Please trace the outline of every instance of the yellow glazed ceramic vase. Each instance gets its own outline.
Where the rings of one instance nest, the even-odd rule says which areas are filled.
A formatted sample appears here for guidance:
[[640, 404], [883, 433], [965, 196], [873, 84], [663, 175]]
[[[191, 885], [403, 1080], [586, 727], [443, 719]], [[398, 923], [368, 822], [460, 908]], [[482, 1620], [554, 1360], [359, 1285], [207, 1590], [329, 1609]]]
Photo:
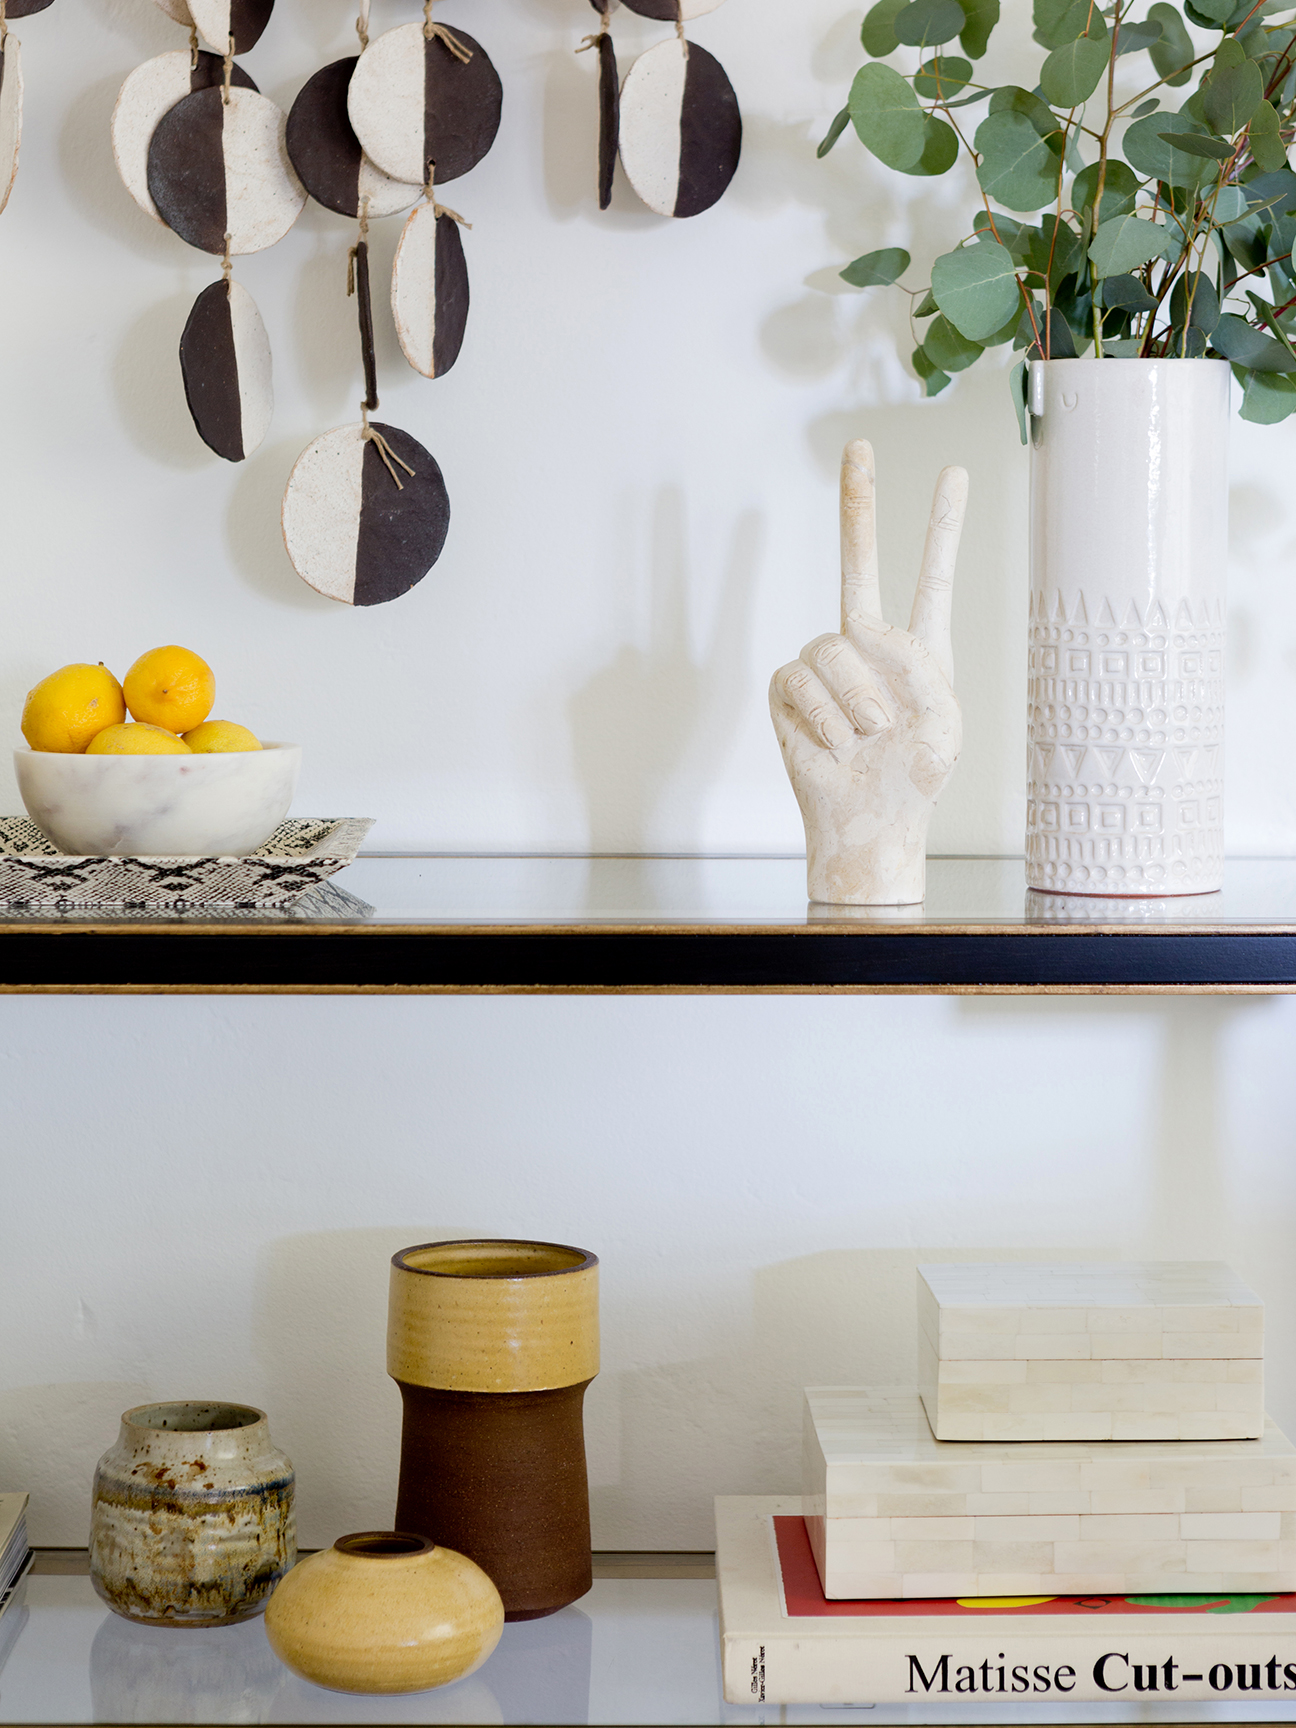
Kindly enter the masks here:
[[404, 1411], [396, 1523], [469, 1555], [496, 1582], [509, 1620], [536, 1618], [564, 1608], [591, 1588], [590, 1524], [582, 1409], [584, 1392], [599, 1367], [598, 1260], [579, 1248], [526, 1240], [434, 1242], [403, 1250], [392, 1261], [387, 1349], [387, 1370], [401, 1387]]
[[429, 1690], [470, 1675], [486, 1661], [499, 1641], [505, 1617], [500, 1595], [486, 1574], [468, 1558], [416, 1535], [397, 1532], [368, 1532], [342, 1537], [331, 1547], [302, 1560], [282, 1582], [266, 1612], [266, 1631], [274, 1652], [294, 1673], [318, 1685], [346, 1693], [399, 1694]]

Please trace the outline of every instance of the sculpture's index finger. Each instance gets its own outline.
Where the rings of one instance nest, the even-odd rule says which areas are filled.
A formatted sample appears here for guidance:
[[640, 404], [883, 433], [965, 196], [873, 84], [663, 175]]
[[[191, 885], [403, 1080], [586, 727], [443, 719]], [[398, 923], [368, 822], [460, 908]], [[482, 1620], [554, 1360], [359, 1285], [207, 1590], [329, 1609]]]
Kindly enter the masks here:
[[874, 460], [871, 443], [860, 438], [847, 443], [842, 456], [840, 498], [842, 585], [841, 597], [842, 629], [852, 616], [880, 617], [881, 609], [877, 553]]
[[952, 684], [951, 616], [953, 579], [968, 497], [968, 474], [962, 467], [946, 467], [938, 476], [909, 631], [926, 645]]

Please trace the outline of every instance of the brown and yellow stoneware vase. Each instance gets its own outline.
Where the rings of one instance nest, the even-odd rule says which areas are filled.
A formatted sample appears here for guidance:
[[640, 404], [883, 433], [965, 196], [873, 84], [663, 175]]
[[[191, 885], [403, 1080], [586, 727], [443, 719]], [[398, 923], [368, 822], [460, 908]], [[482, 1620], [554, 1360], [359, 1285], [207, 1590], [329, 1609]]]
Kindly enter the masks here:
[[592, 1584], [588, 1493], [582, 1411], [584, 1392], [599, 1368], [598, 1260], [578, 1248], [531, 1241], [485, 1240], [432, 1243], [406, 1249], [392, 1258], [386, 1367], [402, 1391], [404, 1418], [396, 1523], [469, 1556], [495, 1580], [509, 1621], [549, 1615], [585, 1594]]
[[99, 1460], [94, 1479], [90, 1550], [91, 1579], [97, 1594], [116, 1612], [136, 1622], [170, 1626], [219, 1626], [259, 1615], [276, 1584], [295, 1562], [294, 1471], [290, 1460], [271, 1443], [266, 1414], [246, 1405], [186, 1401], [137, 1407], [123, 1414], [118, 1442]]
[[504, 1622], [503, 1602], [490, 1578], [471, 1560], [414, 1533], [365, 1532], [340, 1538], [332, 1547], [303, 1559], [282, 1582], [266, 1610], [266, 1632], [274, 1652], [294, 1673], [321, 1686], [348, 1693], [397, 1694], [424, 1691], [466, 1677], [482, 1665], [498, 1645]]

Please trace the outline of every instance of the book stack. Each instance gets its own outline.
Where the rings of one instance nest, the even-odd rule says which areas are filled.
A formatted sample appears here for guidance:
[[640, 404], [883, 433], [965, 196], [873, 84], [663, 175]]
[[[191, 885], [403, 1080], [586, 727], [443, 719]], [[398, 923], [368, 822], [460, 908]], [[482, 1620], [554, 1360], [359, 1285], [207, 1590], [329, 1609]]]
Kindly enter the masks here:
[[[855, 1629], [831, 1633], [838, 1669], [848, 1644], [859, 1659], [851, 1698], [838, 1677], [827, 1689], [764, 1692], [770, 1702], [904, 1701], [917, 1695], [894, 1663], [879, 1670], [879, 1613], [887, 1636], [917, 1641], [919, 1624], [937, 1619], [938, 1642], [948, 1644], [950, 1612], [1010, 1614], [1079, 1598], [1081, 1616], [1173, 1606], [1180, 1615], [1226, 1600], [1291, 1615], [1296, 1603], [1296, 1449], [1263, 1413], [1263, 1308], [1257, 1297], [1222, 1264], [1150, 1264], [1111, 1266], [932, 1266], [919, 1268], [919, 1387], [809, 1389], [806, 1398], [801, 1540], [814, 1563], [814, 1595]], [[723, 1622], [732, 1633], [734, 1604], [761, 1594], [751, 1565], [733, 1570], [757, 1503], [734, 1501], [724, 1519], [719, 1560]], [[777, 1587], [782, 1632], [789, 1625], [786, 1531], [762, 1555]], [[1296, 1663], [1296, 1619], [1287, 1618], [1274, 1658]], [[1237, 1666], [1223, 1657], [1200, 1671], [1222, 1682]], [[1111, 1689], [1093, 1679], [1076, 1697], [1110, 1697]], [[1199, 1632], [1217, 1647], [1221, 1623], [1216, 1615]], [[751, 1703], [748, 1676], [726, 1697]], [[1228, 1694], [1207, 1677], [1202, 1697]], [[1058, 1610], [1049, 1610], [1047, 1636], [1057, 1633]]]
[[29, 1496], [18, 1493], [0, 1493], [0, 1614], [7, 1605], [17, 1584], [26, 1571], [33, 1557], [27, 1541], [26, 1514]]

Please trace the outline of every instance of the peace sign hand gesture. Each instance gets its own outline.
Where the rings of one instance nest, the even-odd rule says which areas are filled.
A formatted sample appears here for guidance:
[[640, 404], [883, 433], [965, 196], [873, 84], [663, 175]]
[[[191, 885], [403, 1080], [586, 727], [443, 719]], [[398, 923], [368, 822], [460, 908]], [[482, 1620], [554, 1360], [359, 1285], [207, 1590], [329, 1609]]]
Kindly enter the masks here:
[[806, 828], [809, 896], [813, 901], [868, 905], [909, 904], [924, 899], [927, 830], [935, 803], [956, 762], [962, 742], [960, 710], [954, 695], [950, 626], [953, 575], [967, 500], [967, 472], [947, 466], [938, 478], [908, 632], [886, 624], [880, 613], [873, 452], [867, 440], [846, 445], [841, 471], [842, 633], [820, 635], [803, 649], [799, 659], [775, 672], [770, 689], [771, 715]]

